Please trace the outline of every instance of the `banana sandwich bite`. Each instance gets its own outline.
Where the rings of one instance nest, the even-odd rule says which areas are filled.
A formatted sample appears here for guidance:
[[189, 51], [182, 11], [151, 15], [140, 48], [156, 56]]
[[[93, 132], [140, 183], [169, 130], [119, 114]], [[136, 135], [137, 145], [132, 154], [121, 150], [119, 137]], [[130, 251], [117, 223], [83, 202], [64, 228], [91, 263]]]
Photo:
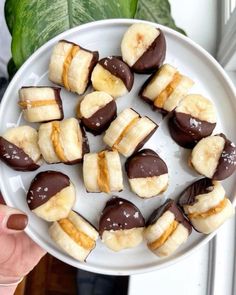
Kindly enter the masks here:
[[113, 56], [108, 56], [108, 57], [101, 59], [97, 64], [94, 69], [92, 73], [91, 79], [92, 83], [94, 89], [100, 91], [104, 91], [116, 98], [117, 97], [122, 96], [128, 93], [132, 88], [134, 80], [134, 76], [129, 67], [125, 62], [123, 62], [121, 58]]
[[6, 164], [10, 167], [15, 170], [24, 172], [25, 171], [32, 171], [38, 169], [42, 163], [41, 157], [41, 153], [38, 144], [38, 132], [33, 128], [29, 126], [19, 126], [21, 127], [16, 127], [8, 129], [0, 138], [0, 159]]
[[89, 152], [89, 147], [86, 135], [83, 129], [79, 124], [78, 120], [74, 118], [70, 118], [62, 121], [55, 121], [47, 123], [42, 124], [39, 129], [39, 141], [38, 141], [41, 152], [44, 159], [47, 163], [56, 163], [75, 164], [81, 162], [84, 154]]
[[159, 68], [162, 64], [165, 58], [166, 54], [166, 43], [164, 35], [162, 31], [158, 29], [151, 25], [143, 23], [138, 23], [131, 25], [125, 33], [122, 40], [121, 45], [122, 58], [131, 68], [134, 72], [139, 73], [143, 73], [147, 74], [151, 73]]
[[55, 120], [60, 120], [64, 118], [62, 102], [60, 95], [61, 88], [56, 87], [44, 86], [34, 87], [36, 86], [30, 86], [26, 87], [22, 87], [19, 91], [19, 100], [18, 105], [22, 108], [23, 112], [24, 119], [29, 122], [43, 122]]
[[105, 92], [101, 91], [95, 91], [88, 94], [83, 98], [78, 107], [77, 115], [81, 119], [83, 126], [85, 126], [86, 130], [89, 131], [95, 135], [99, 135], [107, 129], [111, 122], [111, 121], [115, 119], [117, 110], [116, 104], [112, 96], [111, 96]]
[[138, 246], [143, 240], [143, 230], [145, 225], [145, 221], [141, 213], [137, 207], [132, 203], [124, 199], [118, 197], [114, 197], [107, 202], [105, 207], [102, 212], [99, 223], [99, 233], [104, 244], [109, 248], [114, 251], [119, 251], [124, 249], [131, 248]]
[[164, 161], [159, 157], [157, 153], [150, 149], [144, 149], [134, 154], [126, 160], [125, 166], [130, 186], [133, 192], [142, 198], [150, 198], [155, 196], [163, 192], [167, 189], [168, 185], [168, 169]]
[[144, 236], [146, 239], [148, 248], [155, 254], [160, 257], [168, 256], [174, 253], [182, 244], [186, 242], [190, 234], [191, 234], [192, 228], [190, 224], [184, 216], [183, 212], [181, 210], [173, 200], [168, 199], [164, 204], [155, 210], [153, 212], [146, 223], [146, 227], [144, 232]]
[[83, 174], [84, 184], [86, 188], [87, 192], [106, 192], [104, 193], [117, 192], [123, 190], [123, 180], [122, 169], [119, 155], [117, 151], [112, 151], [106, 150], [98, 153], [89, 153], [84, 156], [83, 167]]
[[164, 115], [172, 111], [177, 107], [179, 103], [187, 94], [190, 89], [194, 83], [191, 79], [186, 76], [182, 75], [176, 68], [168, 64], [164, 64], [159, 70], [149, 77], [141, 88], [139, 95], [143, 100], [150, 104], [156, 109]]
[[235, 144], [228, 140], [224, 134], [219, 134], [217, 135], [211, 136], [201, 139], [192, 151], [190, 158], [190, 164], [198, 173], [214, 180], [223, 180], [227, 178], [232, 175], [235, 171], [236, 167], [236, 149]]
[[77, 44], [69, 41], [64, 40], [60, 40], [54, 47], [52, 53], [49, 66], [49, 80], [56, 84], [64, 86], [67, 90], [80, 94], [84, 93], [90, 81], [91, 73], [98, 60], [99, 55], [97, 51], [93, 52], [83, 48]]
[[219, 227], [229, 218], [233, 215], [235, 210], [230, 201], [225, 195], [225, 191], [223, 187], [220, 182], [216, 181], [207, 178], [203, 178], [189, 185], [180, 195], [179, 200], [179, 204], [183, 209], [185, 213], [195, 229], [199, 232], [206, 234], [208, 234], [214, 231]]
[[130, 108], [127, 108], [120, 113], [115, 120], [111, 123], [109, 127], [106, 131], [103, 139], [106, 144], [113, 149], [117, 150], [120, 153], [126, 157], [130, 156], [136, 151], [142, 148], [143, 146], [149, 139], [154, 133], [159, 126], [147, 117], [141, 117], [137, 112]]
[[84, 262], [90, 253], [95, 247], [99, 235], [96, 229], [86, 220], [80, 215], [74, 211], [70, 211], [69, 215], [65, 218], [55, 221], [49, 229], [49, 233], [54, 242], [69, 255], [79, 261]]
[[179, 145], [185, 148], [193, 148], [199, 140], [210, 135], [213, 131], [216, 125], [216, 110], [212, 102], [200, 95], [191, 94], [182, 99], [178, 106], [174, 111], [172, 116], [169, 121], [169, 128], [171, 136]]
[[67, 217], [75, 202], [76, 194], [74, 186], [70, 180], [68, 176], [60, 172], [54, 171], [45, 171], [37, 174], [32, 181], [28, 191], [27, 198], [27, 203], [29, 207], [36, 215], [49, 222], [58, 220]]

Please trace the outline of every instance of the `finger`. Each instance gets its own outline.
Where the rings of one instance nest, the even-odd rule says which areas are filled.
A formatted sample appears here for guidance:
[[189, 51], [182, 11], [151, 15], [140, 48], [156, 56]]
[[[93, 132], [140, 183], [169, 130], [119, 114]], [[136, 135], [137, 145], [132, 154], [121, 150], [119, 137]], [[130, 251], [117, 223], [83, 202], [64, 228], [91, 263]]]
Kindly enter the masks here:
[[4, 205], [0, 205], [0, 234], [11, 234], [15, 233], [20, 232], [25, 229], [28, 223], [28, 217], [22, 212], [16, 209], [8, 207]]

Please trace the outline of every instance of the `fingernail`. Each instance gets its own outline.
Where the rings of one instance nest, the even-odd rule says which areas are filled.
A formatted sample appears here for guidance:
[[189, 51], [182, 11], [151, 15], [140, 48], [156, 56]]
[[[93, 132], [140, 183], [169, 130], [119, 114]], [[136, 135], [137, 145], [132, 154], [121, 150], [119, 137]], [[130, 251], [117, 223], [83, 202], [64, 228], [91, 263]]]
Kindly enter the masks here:
[[12, 214], [14, 215], [10, 215], [7, 222], [7, 228], [13, 230], [24, 230], [26, 227], [28, 223], [28, 217], [24, 214]]

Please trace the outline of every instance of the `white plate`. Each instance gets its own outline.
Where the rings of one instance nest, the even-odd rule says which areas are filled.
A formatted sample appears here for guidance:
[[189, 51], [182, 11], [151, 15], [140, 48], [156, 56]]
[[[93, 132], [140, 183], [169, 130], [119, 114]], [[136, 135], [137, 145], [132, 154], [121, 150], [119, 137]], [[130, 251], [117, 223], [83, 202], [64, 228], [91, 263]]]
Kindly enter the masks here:
[[[55, 165], [43, 165], [38, 171], [20, 174], [1, 163], [0, 170], [0, 186], [7, 204], [25, 211], [29, 216], [29, 225], [26, 231], [33, 240], [54, 256], [71, 265], [90, 271], [108, 274], [127, 275], [149, 271], [163, 267], [177, 261], [192, 252], [212, 238], [213, 234], [207, 236], [193, 232], [187, 243], [180, 248], [174, 255], [165, 259], [158, 258], [148, 250], [144, 243], [138, 247], [117, 253], [113, 252], [107, 248], [99, 240], [96, 248], [88, 258], [86, 263], [78, 262], [60, 250], [50, 238], [47, 231], [49, 224], [41, 220], [29, 211], [25, 200], [27, 190], [32, 179], [38, 172], [50, 169], [62, 171], [70, 176], [77, 189], [77, 201], [74, 209], [80, 213], [97, 226], [100, 213], [109, 197], [104, 194], [87, 194], [82, 182], [82, 165], [70, 166], [61, 164]], [[1, 105], [0, 114], [0, 135], [9, 127], [25, 124], [17, 105], [19, 88], [24, 85], [51, 85], [47, 77], [49, 60], [52, 48], [58, 40], [65, 39], [75, 42], [86, 48], [99, 51], [101, 57], [120, 54], [120, 44], [123, 33], [129, 26], [138, 21], [134, 20], [118, 20], [114, 19], [95, 22], [84, 25], [65, 32], [51, 40], [34, 53], [21, 68], [17, 73], [7, 89]], [[180, 71], [194, 80], [196, 84], [191, 92], [197, 92], [213, 100], [218, 110], [218, 123], [215, 132], [222, 131], [232, 140], [236, 143], [236, 134], [235, 115], [236, 111], [235, 92], [231, 83], [225, 73], [215, 60], [204, 50], [186, 37], [168, 28], [154, 24], [163, 30], [167, 40], [167, 53], [166, 62], [176, 66]], [[179, 147], [170, 137], [165, 119], [162, 123], [160, 114], [151, 110], [149, 106], [138, 98], [139, 89], [148, 76], [144, 75], [135, 75], [135, 84], [130, 94], [117, 99], [118, 108], [119, 112], [126, 107], [132, 107], [143, 115], [147, 115], [156, 122], [161, 124], [154, 136], [149, 140], [145, 146], [153, 149], [158, 152], [168, 165], [170, 177], [170, 184], [168, 189], [161, 197], [157, 197], [147, 200], [140, 199], [129, 191], [126, 177], [124, 177], [126, 188], [120, 193], [115, 194], [134, 202], [146, 218], [151, 212], [168, 198], [176, 198], [185, 187], [199, 176], [187, 166], [189, 151]], [[75, 108], [78, 102], [78, 96], [63, 90], [62, 96], [65, 113], [65, 117], [75, 116]], [[235, 195], [236, 174], [224, 182], [228, 196], [233, 200]], [[104, 147], [101, 136], [95, 137], [89, 134], [90, 147], [92, 152], [99, 150]]]

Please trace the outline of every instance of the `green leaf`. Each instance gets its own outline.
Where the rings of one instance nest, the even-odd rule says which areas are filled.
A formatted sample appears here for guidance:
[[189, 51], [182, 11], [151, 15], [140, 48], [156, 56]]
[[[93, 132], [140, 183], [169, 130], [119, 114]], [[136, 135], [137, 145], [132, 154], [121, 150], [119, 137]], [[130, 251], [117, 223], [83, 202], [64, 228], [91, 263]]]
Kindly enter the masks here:
[[12, 58], [8, 61], [7, 68], [8, 73], [9, 77], [9, 80], [11, 80], [17, 71], [18, 70]]
[[18, 1], [17, 5], [11, 8], [9, 7], [15, 0], [7, 0], [6, 7], [6, 16], [8, 20], [8, 25], [12, 32], [12, 51], [13, 59], [17, 67], [20, 67], [25, 60], [40, 46], [53, 37], [70, 28], [78, 25], [96, 20], [111, 18], [133, 18], [135, 14], [138, 0], [55, 0], [22, 0]]
[[15, 20], [16, 9], [18, 4], [19, 0], [6, 0], [4, 8], [5, 17], [8, 28], [10, 32], [11, 34]]
[[139, 0], [137, 11], [135, 17], [135, 18], [140, 19], [152, 21], [169, 27], [180, 32], [181, 33], [186, 35], [186, 33], [181, 29], [176, 26], [174, 21], [171, 15], [171, 10], [170, 5], [168, 0]]

